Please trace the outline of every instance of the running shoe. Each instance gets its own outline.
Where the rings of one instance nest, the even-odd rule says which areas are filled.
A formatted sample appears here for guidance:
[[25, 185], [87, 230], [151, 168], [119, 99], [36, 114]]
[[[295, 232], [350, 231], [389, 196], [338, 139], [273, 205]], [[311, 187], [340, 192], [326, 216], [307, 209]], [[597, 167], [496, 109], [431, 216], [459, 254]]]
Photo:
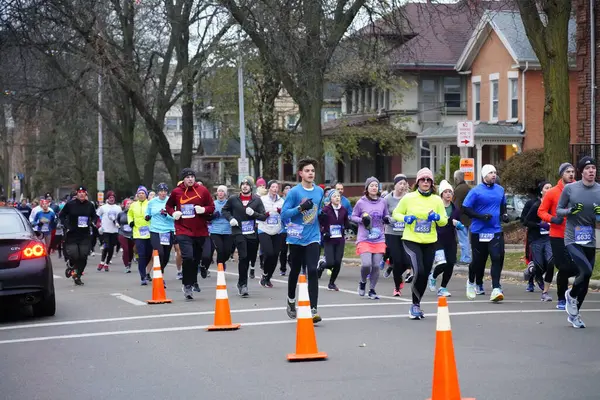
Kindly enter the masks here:
[[541, 291], [544, 291], [545, 285], [545, 283], [542, 277], [540, 276], [536, 276], [535, 279], [535, 281], [537, 285]]
[[288, 297], [287, 302], [286, 313], [290, 319], [296, 319], [297, 312], [296, 311], [296, 304], [295, 299], [289, 299]]
[[186, 300], [192, 300], [193, 298], [193, 287], [190, 285], [184, 285], [182, 288], [183, 293]]
[[203, 279], [206, 279], [207, 277], [207, 271], [208, 269], [204, 267], [200, 267], [199, 270], [200, 268], [200, 274]]
[[476, 297], [476, 285], [467, 281], [466, 288], [466, 297], [470, 300], [474, 300]]
[[146, 286], [148, 285], [148, 281], [145, 279], [141, 279], [141, 286]]
[[194, 283], [192, 287], [193, 287], [193, 291], [196, 292], [200, 293], [201, 292], [201, 288], [200, 288], [198, 283]]
[[544, 302], [550, 302], [552, 301], [552, 297], [547, 293], [542, 293], [541, 297], [541, 301]]
[[249, 278], [251, 279], [255, 279], [255, 268], [250, 268], [249, 273]]
[[422, 313], [419, 305], [412, 305], [409, 310], [409, 318], [414, 320], [418, 320], [422, 318]]
[[104, 267], [103, 263], [99, 263], [97, 269], [98, 272], [102, 271]]
[[322, 319], [318, 312], [316, 308], [312, 308], [311, 310], [312, 320], [313, 318], [313, 323], [317, 323], [321, 321], [322, 321]]
[[262, 275], [261, 280], [260, 278], [260, 282], [259, 282], [262, 287], [266, 287], [267, 285], [266, 286], [267, 279], [265, 275]]
[[383, 275], [386, 279], [390, 277], [393, 271], [393, 267], [389, 266], [391, 267], [389, 267], [384, 271], [384, 275]]
[[502, 289], [498, 288], [494, 288], [492, 291], [490, 298], [490, 301], [495, 302], [499, 302], [503, 300], [504, 299], [504, 295], [503, 294]]
[[558, 300], [556, 307], [557, 309], [561, 310], [565, 310], [566, 305], [566, 301], [564, 300]]
[[247, 285], [242, 285], [241, 290], [241, 297], [248, 297], [249, 295], [249, 293]]
[[581, 319], [580, 315], [573, 317], [569, 315], [567, 319], [569, 323], [571, 323], [573, 327], [579, 329], [584, 328], [586, 327], [584, 323]]
[[385, 266], [385, 261], [382, 259], [379, 266], [380, 270], [384, 270]]
[[269, 288], [273, 288], [273, 285], [270, 279], [267, 279], [266, 282], [266, 287]]
[[286, 271], [280, 271], [280, 274], [278, 275], [282, 276], [286, 276]]
[[436, 286], [437, 282], [436, 283], [436, 278], [433, 277], [433, 274], [430, 274], [428, 278], [428, 285], [429, 291], [434, 292], [435, 292], [437, 288]]
[[532, 294], [535, 290], [534, 284], [532, 283], [528, 283], [526, 288], [526, 292], [532, 292]]
[[109, 265], [107, 264], [104, 265], [104, 270], [105, 272], [109, 272]]
[[413, 273], [411, 272], [410, 272], [406, 275], [405, 282], [407, 283], [411, 283], [413, 281], [414, 277]]
[[440, 297], [451, 297], [451, 293], [445, 287], [441, 287], [437, 292], [437, 296]]
[[396, 289], [394, 289], [393, 293], [393, 297], [400, 297], [402, 293], [401, 292], [400, 290]]
[[571, 296], [571, 289], [568, 289], [565, 293], [566, 303], [565, 307], [567, 312], [571, 317], [575, 317], [579, 315], [578, 304], [578, 300], [572, 297]]
[[358, 291], [359, 296], [365, 296], [366, 290], [366, 282], [359, 282]]
[[80, 277], [76, 275], [73, 278], [75, 285], [82, 286], [80, 285], [84, 285], [84, 283], [82, 282]]
[[125, 266], [125, 272], [126, 274], [131, 273], [131, 267], [129, 266]]
[[177, 272], [177, 280], [181, 280], [183, 279], [183, 275], [182, 272]]
[[327, 289], [331, 291], [339, 291], [339, 289], [335, 284], [331, 283], [329, 283]]
[[485, 295], [485, 291], [484, 286], [483, 284], [479, 285], [476, 285], [475, 291], [476, 293], [476, 295]]
[[374, 289], [370, 289], [368, 293], [368, 297], [373, 300], [375, 300], [379, 299], [379, 297], [375, 291]]

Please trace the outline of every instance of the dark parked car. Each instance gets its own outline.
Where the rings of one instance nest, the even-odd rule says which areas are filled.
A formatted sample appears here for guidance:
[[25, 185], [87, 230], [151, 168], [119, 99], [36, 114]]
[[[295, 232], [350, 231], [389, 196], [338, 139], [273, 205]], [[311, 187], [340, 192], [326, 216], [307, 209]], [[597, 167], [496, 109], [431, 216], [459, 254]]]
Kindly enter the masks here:
[[17, 209], [5, 207], [0, 207], [0, 306], [7, 305], [15, 305], [32, 306], [34, 316], [53, 316], [55, 312], [55, 292], [53, 280], [53, 271], [50, 258], [47, 253], [43, 242], [38, 239], [29, 222]]

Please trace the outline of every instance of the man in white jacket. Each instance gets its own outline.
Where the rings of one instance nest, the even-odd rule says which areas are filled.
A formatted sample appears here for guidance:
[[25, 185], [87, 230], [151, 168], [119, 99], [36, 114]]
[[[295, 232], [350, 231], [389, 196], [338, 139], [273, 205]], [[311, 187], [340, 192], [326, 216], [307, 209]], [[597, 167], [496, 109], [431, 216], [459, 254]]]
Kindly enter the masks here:
[[258, 221], [258, 235], [260, 246], [264, 259], [263, 275], [260, 281], [261, 286], [271, 288], [273, 287], [271, 279], [276, 267], [283, 240], [282, 223], [280, 215], [284, 200], [279, 194], [279, 185], [277, 181], [271, 179], [266, 186], [268, 193], [260, 198], [264, 206], [267, 217], [265, 221]]
[[117, 217], [122, 211], [121, 207], [115, 203], [116, 199], [115, 195], [113, 191], [107, 191], [107, 203], [98, 208], [96, 213], [101, 220], [101, 226], [99, 229], [99, 234], [103, 236], [103, 241], [101, 261], [97, 267], [97, 271], [101, 271], [103, 268], [107, 273], [109, 270], [109, 264], [113, 256], [115, 247], [117, 245], [118, 237], [118, 232]]

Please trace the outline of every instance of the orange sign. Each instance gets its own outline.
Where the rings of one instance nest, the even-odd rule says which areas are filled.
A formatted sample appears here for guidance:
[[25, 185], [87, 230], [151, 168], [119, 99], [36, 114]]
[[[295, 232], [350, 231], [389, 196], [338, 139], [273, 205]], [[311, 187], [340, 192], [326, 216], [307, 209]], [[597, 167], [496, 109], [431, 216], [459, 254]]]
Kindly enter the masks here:
[[474, 181], [475, 179], [474, 168], [474, 159], [472, 158], [461, 158], [460, 161], [460, 170], [464, 173], [464, 177], [465, 181]]
[[98, 192], [97, 195], [97, 199], [98, 203], [103, 203], [104, 199], [104, 193], [102, 192]]

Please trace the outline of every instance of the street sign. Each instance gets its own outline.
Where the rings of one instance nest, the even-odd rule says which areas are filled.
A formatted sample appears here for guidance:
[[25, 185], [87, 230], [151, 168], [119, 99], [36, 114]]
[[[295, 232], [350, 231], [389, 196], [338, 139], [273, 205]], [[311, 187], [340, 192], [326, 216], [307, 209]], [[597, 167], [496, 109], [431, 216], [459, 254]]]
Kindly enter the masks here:
[[104, 193], [102, 192], [98, 192], [97, 195], [97, 202], [99, 203], [103, 203], [104, 201]]
[[100, 193], [101, 192], [105, 190], [105, 176], [104, 171], [97, 171], [97, 189]]
[[460, 161], [460, 170], [464, 173], [464, 177], [465, 181], [474, 181], [475, 179], [474, 168], [474, 158], [461, 158]]
[[472, 121], [459, 121], [457, 124], [457, 147], [474, 147], [474, 127]]
[[249, 160], [248, 158], [238, 158], [238, 174], [240, 182], [244, 177], [245, 177], [250, 175]]

